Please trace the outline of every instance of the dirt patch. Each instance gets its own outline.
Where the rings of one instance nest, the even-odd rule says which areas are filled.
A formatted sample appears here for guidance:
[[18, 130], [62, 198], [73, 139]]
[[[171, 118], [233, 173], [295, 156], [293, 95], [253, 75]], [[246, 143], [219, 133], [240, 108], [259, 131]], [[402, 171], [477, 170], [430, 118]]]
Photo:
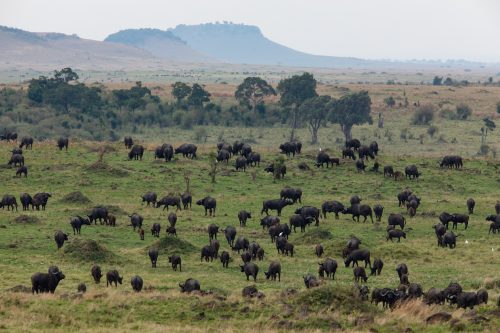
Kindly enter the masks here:
[[85, 167], [84, 168], [85, 171], [97, 173], [103, 175], [115, 177], [125, 177], [129, 175], [129, 172], [123, 169], [114, 167], [110, 165], [105, 162], [99, 162], [99, 161]]
[[82, 192], [77, 191], [76, 192], [72, 192], [64, 196], [60, 201], [61, 203], [74, 204], [86, 204], [91, 203], [91, 200], [81, 193]]
[[449, 321], [452, 317], [451, 314], [450, 314], [446, 312], [440, 312], [433, 314], [426, 318], [426, 323], [429, 324], [433, 324], [445, 322]]
[[97, 242], [93, 240], [83, 240], [76, 238], [65, 245], [63, 252], [64, 256], [78, 261], [95, 262], [107, 262], [116, 260], [116, 256], [112, 252], [108, 250]]
[[156, 242], [152, 245], [146, 248], [146, 253], [151, 248], [157, 248], [160, 254], [166, 254], [170, 255], [175, 254], [182, 254], [184, 255], [188, 253], [194, 253], [199, 251], [195, 246], [190, 243], [179, 238], [174, 236], [167, 236], [162, 238]]
[[311, 230], [310, 226], [310, 230], [303, 234], [299, 236], [295, 242], [297, 244], [314, 244], [319, 242], [319, 241], [332, 239], [333, 237], [330, 231], [316, 228]]
[[40, 219], [34, 216], [22, 215], [20, 215], [12, 220], [13, 223], [20, 224], [37, 224], [41, 223]]

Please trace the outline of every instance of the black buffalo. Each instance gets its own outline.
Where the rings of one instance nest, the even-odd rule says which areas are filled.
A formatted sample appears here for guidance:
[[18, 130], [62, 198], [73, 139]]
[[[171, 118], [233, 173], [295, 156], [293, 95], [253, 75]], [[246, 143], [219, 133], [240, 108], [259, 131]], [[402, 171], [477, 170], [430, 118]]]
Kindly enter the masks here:
[[216, 199], [209, 196], [206, 197], [197, 201], [196, 204], [199, 205], [203, 206], [205, 210], [205, 216], [209, 213], [210, 216], [215, 216], [216, 204]]
[[131, 159], [138, 160], [142, 160], [142, 159], [144, 152], [144, 147], [141, 145], [134, 145], [128, 154], [129, 160], [133, 160]]
[[175, 149], [175, 154], [182, 154], [184, 158], [185, 157], [189, 157], [193, 159], [197, 157], [196, 153], [197, 149], [197, 146], [193, 144], [187, 144], [185, 143]]

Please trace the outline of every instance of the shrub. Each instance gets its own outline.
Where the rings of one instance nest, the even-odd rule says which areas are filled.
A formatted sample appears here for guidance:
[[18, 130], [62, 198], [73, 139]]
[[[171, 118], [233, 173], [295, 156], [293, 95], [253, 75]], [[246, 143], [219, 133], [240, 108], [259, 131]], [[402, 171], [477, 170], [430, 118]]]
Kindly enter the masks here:
[[497, 113], [499, 113], [500, 115], [500, 103], [499, 101], [496, 105], [496, 109]]
[[434, 106], [430, 104], [425, 104], [427, 105], [422, 105], [418, 107], [413, 116], [412, 123], [414, 125], [427, 125], [433, 120], [435, 111], [435, 107]]
[[456, 106], [456, 111], [457, 119], [464, 120], [465, 120], [471, 116], [472, 114], [472, 109], [466, 104], [462, 103]]
[[490, 150], [490, 149], [489, 145], [485, 144], [482, 144], [480, 147], [480, 149], [479, 154], [483, 156], [489, 155], [488, 154]]
[[455, 119], [456, 115], [456, 113], [452, 110], [447, 108], [440, 111], [439, 116], [444, 119], [451, 120]]
[[199, 127], [201, 128], [197, 128], [194, 133], [194, 140], [197, 142], [201, 142], [205, 141], [205, 137], [206, 138], [208, 134], [205, 128], [203, 127]]
[[438, 132], [438, 127], [434, 125], [431, 125], [427, 130], [428, 135], [429, 135], [432, 139], [437, 132]]
[[388, 97], [384, 99], [384, 103], [390, 108], [394, 107], [396, 103], [395, 99], [391, 96]]

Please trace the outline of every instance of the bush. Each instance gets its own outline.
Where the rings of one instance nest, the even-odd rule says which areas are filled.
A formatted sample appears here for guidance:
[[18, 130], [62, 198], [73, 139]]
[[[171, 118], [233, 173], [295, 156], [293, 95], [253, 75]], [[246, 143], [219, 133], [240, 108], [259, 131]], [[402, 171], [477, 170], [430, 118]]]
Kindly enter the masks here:
[[456, 115], [456, 113], [452, 110], [447, 108], [440, 111], [439, 116], [444, 119], [451, 120], [455, 119]]
[[490, 150], [490, 149], [489, 145], [485, 144], [482, 144], [480, 147], [480, 149], [479, 154], [483, 156], [489, 155], [488, 154]]
[[430, 125], [427, 131], [427, 132], [432, 139], [434, 136], [438, 131], [438, 127], [434, 125]]
[[208, 134], [205, 128], [203, 127], [199, 127], [201, 128], [197, 128], [194, 133], [194, 140], [197, 142], [204, 142]]
[[456, 111], [457, 119], [461, 120], [465, 120], [471, 116], [472, 114], [472, 109], [466, 104], [462, 103], [456, 106]]
[[391, 96], [388, 97], [384, 99], [384, 103], [390, 108], [394, 107], [396, 103], [395, 99]]
[[496, 110], [498, 114], [499, 113], [500, 115], [500, 102], [498, 102], [496, 106]]
[[426, 104], [419, 107], [418, 107], [413, 116], [412, 123], [414, 125], [427, 125], [433, 120], [435, 111], [435, 107], [434, 106], [430, 104]]

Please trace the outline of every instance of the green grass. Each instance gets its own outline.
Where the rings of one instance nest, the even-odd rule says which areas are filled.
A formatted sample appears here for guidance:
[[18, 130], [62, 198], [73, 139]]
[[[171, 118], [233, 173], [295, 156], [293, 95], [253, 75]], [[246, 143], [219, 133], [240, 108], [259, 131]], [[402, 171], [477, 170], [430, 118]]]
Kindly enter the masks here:
[[[16, 332], [37, 331], [149, 331], [232, 332], [261, 330], [266, 331], [325, 331], [339, 326], [348, 331], [367, 330], [371, 327], [381, 332], [402, 331], [409, 327], [416, 331], [449, 332], [450, 324], [426, 326], [424, 316], [440, 310], [449, 311], [470, 331], [495, 331], [500, 325], [499, 317], [491, 313], [499, 296], [500, 256], [500, 235], [489, 235], [485, 216], [494, 212], [494, 205], [500, 197], [498, 169], [492, 166], [497, 162], [473, 157], [473, 148], [465, 143], [458, 146], [467, 158], [463, 170], [442, 170], [437, 167], [438, 156], [449, 153], [450, 145], [389, 142], [380, 137], [381, 154], [378, 158], [382, 165], [393, 164], [398, 170], [415, 163], [424, 174], [419, 181], [396, 182], [373, 172], [356, 173], [353, 163], [345, 161], [339, 167], [318, 169], [311, 164], [318, 148], [306, 144], [302, 156], [286, 160], [288, 171], [285, 179], [276, 182], [259, 167], [254, 182], [250, 172], [235, 172], [232, 165], [218, 165], [216, 183], [210, 183], [208, 152], [214, 149], [215, 134], [211, 142], [200, 146], [199, 159], [193, 161], [178, 157], [168, 164], [153, 159], [152, 145], [142, 161], [127, 161], [127, 150], [119, 143], [106, 143], [110, 148], [104, 157], [104, 163], [96, 163], [98, 142], [72, 142], [68, 151], [58, 151], [53, 142], [35, 143], [33, 150], [24, 152], [30, 173], [28, 178], [14, 178], [15, 169], [3, 168], [0, 173], [1, 194], [18, 194], [45, 191], [52, 193], [46, 211], [0, 212], [0, 330]], [[479, 307], [478, 313], [489, 318], [489, 322], [474, 324], [460, 310], [411, 304], [393, 313], [357, 300], [354, 295], [352, 269], [344, 267], [340, 251], [351, 234], [362, 239], [362, 247], [371, 249], [372, 258], [381, 257], [385, 264], [382, 275], [368, 278], [368, 287], [397, 287], [398, 281], [395, 266], [403, 261], [409, 266], [411, 282], [421, 283], [426, 291], [431, 287], [444, 287], [451, 281], [459, 281], [466, 290], [488, 286], [492, 303]], [[292, 233], [290, 240], [295, 246], [294, 258], [278, 255], [266, 232], [258, 225], [262, 200], [278, 197], [284, 185], [303, 188], [303, 205], [320, 206], [324, 200], [338, 200], [347, 204], [351, 195], [358, 194], [369, 205], [380, 203], [385, 207], [382, 224], [355, 223], [346, 214], [335, 220], [333, 214], [321, 220], [319, 227], [310, 226], [305, 233]], [[261, 269], [255, 286], [267, 296], [261, 300], [248, 300], [241, 297], [242, 288], [251, 284], [239, 270], [240, 258], [228, 246], [221, 232], [218, 237], [222, 250], [230, 251], [233, 260], [226, 270], [218, 260], [212, 263], [200, 262], [199, 250], [208, 243], [207, 225], [214, 222], [222, 228], [232, 224], [241, 235], [258, 242], [265, 250], [265, 261], [256, 263]], [[206, 217], [200, 206], [178, 212], [177, 237], [166, 237], [167, 211], [141, 205], [140, 195], [153, 190], [160, 196], [185, 191], [184, 174], [189, 170], [194, 201], [209, 194], [217, 199], [216, 217]], [[407, 220], [412, 229], [401, 243], [385, 242], [385, 224], [388, 213], [406, 213], [397, 204], [396, 193], [408, 186], [423, 199], [416, 218]], [[477, 206], [468, 230], [459, 225], [457, 249], [453, 250], [438, 248], [432, 227], [441, 211], [466, 213], [465, 200], [473, 196]], [[30, 286], [30, 277], [34, 272], [47, 270], [49, 265], [58, 265], [66, 276], [54, 295], [35, 295], [3, 291], [18, 285]], [[335, 258], [340, 264], [334, 281], [326, 280], [319, 289], [306, 291], [301, 277], [308, 273], [317, 274], [318, 259], [313, 252], [317, 242], [325, 246], [325, 257]], [[70, 216], [86, 214], [95, 205], [106, 205], [117, 217], [116, 228], [98, 225], [83, 226], [81, 235], [73, 235], [69, 222]], [[263, 153], [264, 160], [273, 161], [277, 155], [276, 146], [287, 134], [283, 129], [256, 129], [253, 133], [264, 132], [253, 148]], [[93, 283], [89, 269], [97, 262], [104, 272], [116, 268], [124, 277], [124, 284], [115, 289]], [[190, 277], [198, 279], [203, 290], [213, 292], [206, 296], [181, 295], [177, 284]], [[128, 214], [140, 213], [145, 219], [146, 240], [142, 242], [129, 225]], [[271, 260], [281, 261], [282, 283], [266, 281], [263, 273]], [[132, 292], [129, 279], [137, 274], [144, 278], [145, 290], [140, 295]], [[172, 131], [153, 139], [156, 143], [189, 140], [189, 132], [175, 138]], [[169, 265], [167, 256], [175, 253], [182, 255], [182, 272], [174, 272]], [[58, 251], [53, 238], [56, 229], [69, 233], [69, 241]], [[147, 252], [152, 245], [160, 249], [158, 268], [152, 269]], [[253, 213], [246, 228], [239, 227], [237, 214], [242, 208]], [[339, 144], [329, 143], [326, 138], [333, 129], [323, 130], [324, 147], [329, 148], [334, 156], [339, 156]], [[162, 224], [161, 239], [153, 238], [148, 230], [155, 221]], [[354, 326], [359, 316], [373, 316], [375, 321], [367, 326]], [[0, 161], [7, 161], [11, 144], [0, 143]], [[75, 294], [79, 282], [87, 283], [88, 292], [82, 298]], [[371, 140], [373, 130], [360, 134], [364, 127], [355, 129], [356, 136]], [[227, 139], [249, 134], [231, 129], [225, 131]], [[282, 221], [286, 223], [296, 206], [284, 208]], [[311, 166], [311, 171], [301, 171], [296, 167], [302, 160]], [[297, 289], [297, 293], [285, 297], [282, 293], [287, 289]], [[395, 118], [393, 126], [399, 126], [402, 120]], [[469, 136], [463, 135], [463, 142], [468, 142]]]

